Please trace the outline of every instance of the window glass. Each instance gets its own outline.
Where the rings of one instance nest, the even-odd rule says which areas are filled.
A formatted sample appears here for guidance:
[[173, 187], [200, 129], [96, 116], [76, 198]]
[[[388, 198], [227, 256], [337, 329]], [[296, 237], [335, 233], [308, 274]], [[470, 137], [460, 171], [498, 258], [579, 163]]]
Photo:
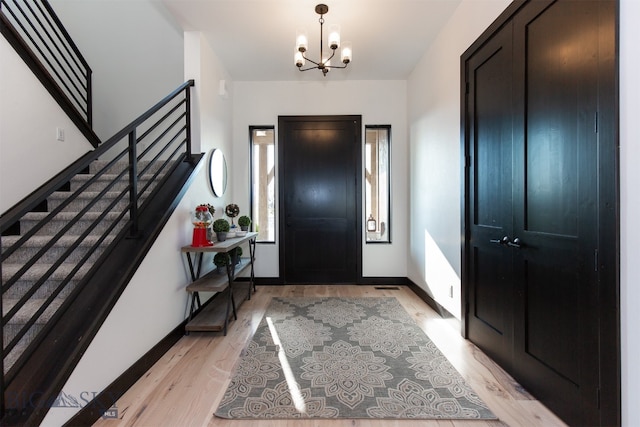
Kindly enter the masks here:
[[258, 232], [257, 242], [275, 242], [275, 134], [274, 127], [263, 127], [251, 126], [250, 130], [251, 146], [251, 172], [252, 178], [251, 199], [251, 206], [252, 230]]
[[365, 130], [365, 145], [364, 149], [365, 163], [364, 181], [365, 189], [365, 216], [364, 220], [367, 243], [391, 243], [390, 231], [390, 125], [366, 125]]

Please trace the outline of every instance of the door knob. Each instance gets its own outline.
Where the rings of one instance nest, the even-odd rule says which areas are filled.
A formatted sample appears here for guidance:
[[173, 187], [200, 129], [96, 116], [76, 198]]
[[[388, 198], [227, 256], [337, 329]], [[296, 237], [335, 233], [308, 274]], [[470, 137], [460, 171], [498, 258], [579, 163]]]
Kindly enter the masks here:
[[517, 248], [521, 248], [523, 245], [521, 241], [517, 236], [516, 238], [515, 238], [511, 241], [507, 242], [507, 245], [511, 247]]
[[493, 243], [504, 245], [505, 245], [509, 244], [510, 240], [508, 236], [504, 236], [500, 239], [491, 239], [490, 242]]

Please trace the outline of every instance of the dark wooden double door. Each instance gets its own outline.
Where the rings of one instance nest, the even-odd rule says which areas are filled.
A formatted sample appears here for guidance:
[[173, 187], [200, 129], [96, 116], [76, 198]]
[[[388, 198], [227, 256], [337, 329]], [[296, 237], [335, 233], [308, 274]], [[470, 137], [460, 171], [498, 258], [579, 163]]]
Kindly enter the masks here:
[[323, 283], [356, 283], [361, 275], [361, 190], [361, 116], [280, 116], [279, 121], [279, 147], [278, 152], [280, 169], [280, 276], [284, 283], [318, 284]]
[[559, 1], [530, 1], [503, 24], [502, 28], [463, 56], [465, 100], [465, 235], [463, 278], [466, 285], [465, 335], [513, 374], [515, 378], [566, 421], [576, 425], [618, 424], [619, 418], [618, 351], [615, 211], [616, 199], [615, 68], [612, 61], [615, 50], [615, 3], [608, 1]]

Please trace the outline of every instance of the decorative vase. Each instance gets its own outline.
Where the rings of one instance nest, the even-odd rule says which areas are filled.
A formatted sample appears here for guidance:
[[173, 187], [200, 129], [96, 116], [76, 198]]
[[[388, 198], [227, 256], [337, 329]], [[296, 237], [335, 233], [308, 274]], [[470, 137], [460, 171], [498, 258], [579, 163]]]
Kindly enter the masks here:
[[244, 226], [244, 225], [240, 227], [242, 231], [248, 231], [249, 226]]
[[227, 232], [216, 232], [216, 235], [217, 241], [222, 242], [226, 240], [227, 238]]

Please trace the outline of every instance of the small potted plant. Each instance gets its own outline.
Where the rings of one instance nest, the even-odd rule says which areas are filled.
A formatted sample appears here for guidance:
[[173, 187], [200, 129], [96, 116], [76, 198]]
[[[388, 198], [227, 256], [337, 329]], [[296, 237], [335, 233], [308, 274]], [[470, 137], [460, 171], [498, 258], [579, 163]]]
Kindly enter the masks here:
[[228, 255], [225, 253], [216, 253], [213, 258], [213, 262], [216, 266], [218, 274], [222, 274], [226, 271], [225, 266], [227, 265], [228, 259]]
[[217, 240], [221, 242], [226, 240], [230, 227], [229, 222], [223, 218], [221, 218], [214, 221], [213, 226], [213, 230], [216, 234]]
[[234, 228], [236, 224], [233, 224], [233, 218], [234, 218], [239, 215], [240, 210], [237, 204], [228, 204], [225, 208], [225, 213], [230, 219], [231, 217], [231, 223]]
[[249, 227], [251, 223], [251, 219], [248, 216], [244, 215], [242, 216], [240, 216], [238, 220], [238, 224], [240, 227], [242, 231], [248, 231]]
[[234, 223], [234, 218], [238, 216], [240, 210], [237, 204], [236, 204], [230, 203], [232, 204], [228, 204], [225, 208], [225, 213], [231, 220], [230, 230], [229, 233], [228, 237], [236, 237], [237, 226]]
[[241, 257], [243, 253], [243, 251], [242, 247], [237, 247], [235, 250], [236, 264], [240, 264], [241, 260]]

